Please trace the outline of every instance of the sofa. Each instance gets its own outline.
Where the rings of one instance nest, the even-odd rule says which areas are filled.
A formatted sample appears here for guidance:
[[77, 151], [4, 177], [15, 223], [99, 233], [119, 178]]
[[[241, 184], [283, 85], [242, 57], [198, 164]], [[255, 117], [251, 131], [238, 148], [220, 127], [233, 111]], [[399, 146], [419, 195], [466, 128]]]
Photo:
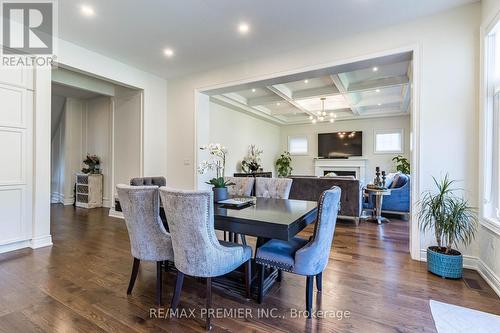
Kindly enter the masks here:
[[[410, 211], [410, 206], [411, 180], [409, 175], [399, 173], [392, 175], [388, 175], [386, 186], [391, 189], [391, 194], [387, 196], [384, 196], [382, 203], [382, 212], [384, 213], [397, 214], [402, 215], [407, 218]], [[373, 209], [375, 199], [372, 195], [366, 197], [363, 205], [363, 209]]]
[[336, 186], [341, 187], [341, 193], [339, 217], [353, 219], [358, 225], [362, 210], [362, 186], [361, 182], [353, 177], [347, 176], [326, 177], [306, 176], [289, 176], [293, 180], [289, 198], [290, 199], [313, 201], [318, 201], [319, 198], [322, 192]]

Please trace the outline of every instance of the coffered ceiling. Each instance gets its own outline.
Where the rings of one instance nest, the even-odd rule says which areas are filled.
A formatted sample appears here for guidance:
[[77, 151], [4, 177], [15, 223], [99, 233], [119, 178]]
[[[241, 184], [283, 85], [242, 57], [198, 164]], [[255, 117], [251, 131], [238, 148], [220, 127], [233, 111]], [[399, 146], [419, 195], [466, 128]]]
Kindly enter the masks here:
[[412, 75], [411, 71], [412, 53], [402, 53], [393, 55], [312, 71], [246, 84], [208, 91], [212, 101], [230, 108], [256, 116], [281, 125], [294, 124], [332, 122], [351, 119], [392, 116], [399, 115], [408, 115], [410, 111], [411, 96], [410, 91]]

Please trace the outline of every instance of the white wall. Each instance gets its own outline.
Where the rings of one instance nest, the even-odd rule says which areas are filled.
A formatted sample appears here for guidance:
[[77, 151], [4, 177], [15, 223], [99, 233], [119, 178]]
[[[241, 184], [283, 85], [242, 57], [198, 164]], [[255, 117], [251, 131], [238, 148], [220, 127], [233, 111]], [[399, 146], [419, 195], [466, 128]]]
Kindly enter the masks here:
[[[209, 122], [210, 132], [210, 142], [215, 143], [220, 143], [227, 147], [229, 152], [226, 163], [226, 175], [229, 176], [236, 172], [241, 172], [241, 161], [247, 153], [249, 145], [254, 144], [258, 147], [263, 150], [262, 161], [262, 166], [264, 171], [272, 171], [276, 176], [274, 163], [281, 152], [279, 143], [280, 139], [280, 127], [265, 121], [231, 109], [213, 102], [210, 102], [210, 118]], [[205, 143], [199, 142], [200, 146]]]
[[317, 137], [317, 133], [327, 133], [343, 131], [363, 131], [363, 158], [367, 160], [367, 169], [366, 182], [372, 180], [375, 176], [375, 167], [379, 166], [383, 170], [389, 173], [395, 170], [394, 163], [390, 159], [399, 154], [374, 154], [374, 130], [385, 129], [403, 129], [404, 133], [404, 153], [400, 154], [410, 159], [410, 117], [406, 116], [399, 116], [397, 117], [392, 117], [338, 121], [333, 124], [301, 125], [283, 126], [281, 132], [281, 150], [288, 150], [288, 137], [292, 135], [307, 135], [309, 146], [309, 154], [305, 156], [292, 156], [293, 175], [314, 175], [314, 158], [318, 156], [317, 148], [318, 148]]
[[103, 176], [103, 206], [110, 207], [112, 202], [112, 150], [111, 143], [112, 145], [112, 109], [110, 97], [98, 97], [86, 101], [87, 111], [86, 109], [85, 135], [85, 139], [82, 159], [84, 159], [86, 154], [97, 155], [100, 159], [101, 172]]
[[[361, 58], [388, 50], [405, 48], [411, 45], [419, 45], [420, 73], [415, 73], [420, 79], [419, 105], [420, 109], [420, 173], [423, 190], [433, 186], [431, 177], [449, 172], [450, 177], [464, 181], [459, 185], [468, 190], [468, 197], [473, 205], [477, 205], [477, 186], [478, 134], [477, 104], [478, 62], [478, 28], [480, 24], [480, 3], [475, 3], [440, 14], [342, 39], [329, 41], [319, 45], [202, 73], [188, 76], [169, 81], [167, 138], [169, 158], [167, 162], [171, 187], [195, 188], [194, 160], [195, 132], [195, 90], [221, 85], [272, 77], [315, 68], [325, 67]], [[463, 252], [476, 258], [478, 254], [478, 245], [477, 241]], [[422, 237], [420, 247], [425, 250], [433, 238]]]

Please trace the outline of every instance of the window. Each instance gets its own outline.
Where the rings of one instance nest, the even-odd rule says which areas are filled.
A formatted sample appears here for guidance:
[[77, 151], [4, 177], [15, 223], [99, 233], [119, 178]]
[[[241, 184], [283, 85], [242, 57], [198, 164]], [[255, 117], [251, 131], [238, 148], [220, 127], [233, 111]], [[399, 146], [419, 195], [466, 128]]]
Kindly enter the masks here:
[[403, 129], [397, 129], [393, 130], [375, 130], [374, 145], [375, 143], [374, 152], [377, 153], [403, 153]]
[[295, 136], [289, 136], [288, 139], [288, 151], [289, 151], [291, 155], [308, 155], [308, 137], [305, 135], [297, 135]]
[[485, 77], [487, 81], [486, 88], [484, 107], [484, 115], [482, 122], [484, 129], [482, 132], [484, 143], [483, 148], [483, 167], [482, 169], [483, 175], [482, 179], [483, 185], [481, 216], [491, 221], [495, 221], [500, 223], [500, 34], [496, 28], [486, 38], [485, 46], [486, 48]]

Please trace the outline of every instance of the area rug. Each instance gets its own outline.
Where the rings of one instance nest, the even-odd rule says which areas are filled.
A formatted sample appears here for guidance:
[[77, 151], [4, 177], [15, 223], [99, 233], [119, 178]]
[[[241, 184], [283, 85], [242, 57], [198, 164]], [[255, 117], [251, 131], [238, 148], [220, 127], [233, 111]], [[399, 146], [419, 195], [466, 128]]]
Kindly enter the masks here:
[[432, 300], [430, 300], [430, 305], [431, 311], [435, 324], [438, 333], [460, 333], [464, 332], [471, 333], [500, 333], [500, 316], [495, 315], [463, 307], [453, 305]]

